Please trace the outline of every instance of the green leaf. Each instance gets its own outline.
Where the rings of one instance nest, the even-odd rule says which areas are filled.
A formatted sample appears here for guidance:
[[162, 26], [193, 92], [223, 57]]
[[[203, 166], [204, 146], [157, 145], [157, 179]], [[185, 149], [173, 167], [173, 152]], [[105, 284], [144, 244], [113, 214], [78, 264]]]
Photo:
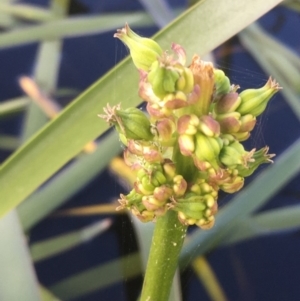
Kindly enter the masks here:
[[0, 268], [0, 300], [13, 300], [36, 301], [40, 301], [40, 299], [36, 276], [32, 267], [32, 263], [27, 244], [20, 225], [18, 219], [16, 212], [14, 210], [0, 220]]
[[105, 15], [94, 17], [77, 17], [61, 19], [61, 20], [50, 21], [46, 23], [38, 25], [30, 26], [9, 31], [0, 35], [0, 48], [14, 46], [22, 44], [30, 43], [52, 39], [56, 39], [70, 37], [76, 37], [91, 34], [100, 34], [114, 29], [119, 26], [123, 26], [124, 22], [130, 22], [132, 25], [141, 26], [152, 24], [152, 22], [148, 15], [144, 13], [132, 13], [128, 14], [119, 14]]
[[281, 232], [290, 231], [300, 228], [300, 206], [296, 205], [277, 209], [270, 210], [245, 219], [238, 221], [237, 226], [238, 230], [223, 238], [222, 245], [228, 245], [241, 242], [245, 240], [259, 237], [264, 236], [277, 234]]
[[24, 230], [28, 231], [46, 216], [63, 204], [88, 183], [106, 167], [106, 163], [119, 153], [121, 149], [121, 144], [115, 130], [104, 137], [100, 148], [100, 145], [92, 154], [82, 154], [75, 159], [69, 166], [58, 173], [37, 191], [31, 195], [22, 203], [17, 208], [20, 220]]
[[133, 253], [131, 254], [98, 266], [94, 267], [63, 280], [51, 286], [50, 290], [55, 293], [58, 297], [65, 301], [81, 297], [87, 294], [124, 280], [125, 279], [129, 279], [140, 275], [142, 272], [139, 255], [138, 253]]
[[[108, 127], [102, 120], [97, 119], [97, 114], [101, 113], [104, 106], [108, 103], [114, 105], [121, 101], [124, 108], [137, 105], [140, 101], [136, 94], [138, 82], [138, 75], [130, 60], [126, 59], [88, 89], [73, 102], [56, 118], [49, 123], [16, 152], [0, 167], [0, 190], [3, 197], [0, 204], [0, 216], [4, 214], [16, 206], [43, 183], [60, 168], [80, 152], [85, 145], [103, 133]], [[279, 0], [259, 1], [234, 0], [226, 1], [208, 0], [199, 3], [187, 11], [156, 35], [156, 40], [165, 48], [169, 48], [171, 42], [175, 41], [185, 47], [190, 58], [196, 52], [202, 55], [208, 52], [232, 36], [280, 2]], [[231, 12], [237, 11], [246, 13], [226, 13], [230, 7]]]
[[105, 231], [111, 224], [111, 219], [105, 219], [93, 224], [78, 230], [74, 231], [54, 237], [41, 241], [39, 241], [30, 246], [31, 255], [34, 262], [36, 262], [47, 259], [58, 254], [66, 251], [88, 241], [93, 239], [95, 236], [99, 235]]
[[19, 97], [17, 98], [8, 100], [1, 103], [0, 104], [0, 118], [2, 118], [8, 115], [17, 113], [25, 110], [29, 103], [29, 101], [27, 97]]

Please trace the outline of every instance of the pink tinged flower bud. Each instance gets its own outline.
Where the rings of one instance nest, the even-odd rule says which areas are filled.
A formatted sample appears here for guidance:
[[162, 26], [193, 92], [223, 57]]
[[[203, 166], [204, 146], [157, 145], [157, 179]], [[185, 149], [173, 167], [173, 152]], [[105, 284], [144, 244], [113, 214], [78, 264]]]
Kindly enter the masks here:
[[227, 193], [234, 193], [238, 191], [243, 187], [244, 183], [244, 178], [239, 176], [234, 178], [230, 182], [220, 185], [220, 189]]
[[148, 103], [147, 106], [147, 111], [152, 118], [155, 119], [165, 118], [171, 116], [173, 112], [172, 111], [172, 110], [165, 107], [162, 107], [158, 104], [154, 104]]
[[143, 204], [148, 211], [154, 211], [160, 208], [165, 205], [166, 201], [162, 201], [158, 200], [153, 196], [143, 196], [142, 201]]
[[204, 230], [208, 230], [212, 228], [213, 227], [215, 223], [215, 219], [214, 216], [211, 216], [207, 219], [200, 219], [200, 221], [196, 223], [197, 226]]
[[243, 115], [250, 114], [256, 117], [262, 113], [265, 109], [269, 101], [274, 94], [278, 92], [281, 88], [277, 82], [270, 77], [267, 82], [262, 88], [256, 89], [247, 89], [240, 93], [241, 101], [242, 99], [240, 106], [236, 110]]
[[188, 101], [187, 103], [188, 98], [187, 98], [186, 94], [181, 91], [177, 91], [177, 92], [169, 94], [166, 95], [163, 99], [161, 103], [161, 105], [169, 109], [173, 110], [182, 108], [188, 106]]
[[158, 135], [158, 139], [162, 146], [173, 146], [173, 145], [175, 141], [175, 137], [174, 139], [173, 134], [175, 131], [175, 124], [171, 119], [167, 118], [164, 118], [156, 122], [156, 128]]
[[196, 115], [192, 114], [188, 115], [184, 115], [179, 118], [177, 124], [177, 130], [180, 135], [184, 134], [188, 135], [192, 135], [196, 134], [197, 130], [198, 125], [199, 127], [199, 119]]
[[248, 132], [252, 131], [255, 126], [256, 122], [256, 117], [250, 114], [246, 114], [248, 115], [241, 116], [240, 120], [241, 124], [239, 131], [240, 132]]
[[214, 112], [217, 114], [223, 114], [227, 113], [234, 112], [240, 104], [241, 103], [241, 99], [238, 94], [239, 93], [234, 92], [230, 92], [221, 97], [216, 103], [214, 107]]
[[235, 133], [239, 131], [241, 126], [241, 124], [240, 117], [241, 117], [240, 113], [236, 112], [232, 112], [224, 114], [218, 115], [217, 114], [216, 118], [220, 125], [221, 131], [223, 133]]
[[132, 214], [136, 216], [140, 221], [145, 223], [147, 222], [154, 221], [152, 220], [156, 217], [155, 216], [154, 212], [146, 210], [144, 210], [141, 212], [136, 208], [132, 208], [131, 210]]
[[220, 125], [214, 118], [209, 115], [204, 115], [200, 117], [200, 122], [198, 127], [200, 131], [209, 137], [218, 137], [220, 133]]
[[176, 196], [180, 196], [184, 195], [187, 188], [187, 183], [184, 178], [180, 175], [176, 175], [173, 179], [173, 184], [174, 182], [173, 189], [174, 193]]
[[180, 135], [178, 139], [178, 142], [181, 154], [185, 156], [190, 156], [195, 150], [195, 148], [194, 137], [190, 135], [186, 135], [184, 134], [185, 135]]
[[152, 63], [156, 60], [161, 56], [163, 52], [160, 46], [152, 39], [146, 38], [141, 37], [132, 31], [127, 23], [124, 28], [117, 30], [117, 33], [113, 36], [119, 39], [130, 49], [130, 53], [133, 61], [136, 67], [143, 70], [148, 71]]
[[171, 48], [177, 56], [178, 58], [178, 63], [179, 63], [183, 66], [185, 65], [186, 61], [186, 53], [184, 49], [181, 45], [174, 43], [172, 43]]
[[200, 86], [200, 96], [196, 103], [193, 106], [193, 113], [198, 116], [204, 115], [208, 114], [213, 94], [214, 88], [214, 71], [212, 63], [208, 62], [201, 61], [200, 57], [198, 55], [194, 55], [190, 68], [194, 76], [194, 84]]
[[154, 198], [159, 201], [161, 202], [165, 202], [171, 197], [173, 193], [173, 189], [170, 187], [165, 185], [161, 185], [163, 186], [157, 187], [155, 188], [153, 194]]

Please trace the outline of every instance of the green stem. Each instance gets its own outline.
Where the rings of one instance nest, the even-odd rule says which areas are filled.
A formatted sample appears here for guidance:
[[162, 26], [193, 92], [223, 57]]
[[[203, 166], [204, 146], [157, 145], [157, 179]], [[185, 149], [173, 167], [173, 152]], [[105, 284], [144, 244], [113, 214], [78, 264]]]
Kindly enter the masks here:
[[182, 225], [179, 221], [176, 212], [169, 210], [166, 215], [157, 219], [152, 241], [143, 287], [140, 301], [167, 301], [169, 297], [171, 285], [177, 267], [178, 257], [181, 250], [186, 233], [187, 226]]

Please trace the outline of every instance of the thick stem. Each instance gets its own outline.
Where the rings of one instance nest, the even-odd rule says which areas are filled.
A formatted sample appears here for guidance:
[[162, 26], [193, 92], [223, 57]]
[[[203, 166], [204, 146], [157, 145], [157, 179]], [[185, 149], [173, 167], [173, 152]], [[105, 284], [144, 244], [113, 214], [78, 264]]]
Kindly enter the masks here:
[[157, 219], [152, 241], [143, 287], [140, 301], [168, 301], [173, 278], [177, 267], [178, 258], [186, 233], [187, 226], [182, 225], [179, 221], [175, 211], [169, 210], [166, 215]]

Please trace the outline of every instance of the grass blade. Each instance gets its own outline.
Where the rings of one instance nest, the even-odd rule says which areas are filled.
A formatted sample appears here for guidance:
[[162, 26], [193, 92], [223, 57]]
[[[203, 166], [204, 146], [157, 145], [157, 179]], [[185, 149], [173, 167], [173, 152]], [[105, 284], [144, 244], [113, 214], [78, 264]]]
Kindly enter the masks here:
[[140, 258], [138, 253], [134, 253], [129, 255], [95, 267], [75, 275], [74, 275], [51, 286], [50, 289], [52, 291], [63, 300], [65, 301], [81, 297], [87, 294], [124, 280], [130, 278], [138, 276], [142, 273], [140, 262]]
[[47, 239], [46, 240], [37, 242], [31, 245], [30, 249], [32, 258], [34, 262], [36, 262], [47, 259], [51, 257], [75, 247], [80, 244], [85, 243], [90, 240], [92, 240], [95, 236], [99, 235], [108, 229], [111, 224], [111, 219], [105, 219], [101, 221], [88, 226], [78, 230]]
[[0, 293], [0, 300], [13, 300], [36, 301], [40, 301], [40, 297], [36, 278], [32, 266], [30, 255], [26, 243], [24, 243], [25, 238], [14, 210], [0, 220], [0, 264], [1, 270]]

